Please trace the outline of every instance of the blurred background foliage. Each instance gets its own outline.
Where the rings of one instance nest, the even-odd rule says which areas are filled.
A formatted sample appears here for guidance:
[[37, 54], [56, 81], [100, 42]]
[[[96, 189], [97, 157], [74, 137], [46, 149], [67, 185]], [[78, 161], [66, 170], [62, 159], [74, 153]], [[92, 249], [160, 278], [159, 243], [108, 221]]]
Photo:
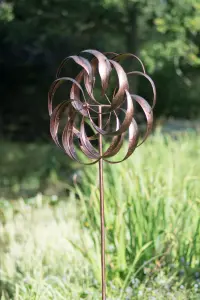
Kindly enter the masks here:
[[[47, 95], [48, 89], [54, 77], [59, 62], [66, 56], [80, 51], [87, 48], [95, 48], [103, 51], [130, 52], [138, 54], [144, 61], [148, 71], [155, 81], [157, 87], [159, 100], [156, 109], [156, 116], [187, 118], [196, 118], [200, 112], [199, 98], [200, 88], [200, 59], [199, 54], [200, 46], [200, 0], [83, 0], [28, 0], [0, 1], [0, 82], [1, 94], [0, 135], [11, 139], [31, 141], [37, 139], [45, 139], [48, 135]], [[146, 92], [142, 82], [138, 82], [136, 89]]]
[[[0, 82], [1, 98], [0, 123], [0, 299], [33, 299], [98, 299], [100, 287], [99, 276], [100, 249], [99, 240], [99, 199], [96, 166], [86, 169], [71, 161], [52, 144], [49, 135], [49, 119], [47, 111], [47, 94], [59, 64], [64, 57], [88, 48], [98, 49], [102, 51], [129, 52], [136, 54], [144, 61], [147, 71], [152, 77], [157, 87], [158, 99], [155, 112], [155, 130], [148, 142], [126, 162], [112, 167], [105, 164], [106, 227], [108, 292], [110, 299], [131, 299], [200, 299], [200, 220], [199, 216], [200, 198], [200, 166], [199, 162], [200, 146], [199, 131], [200, 97], [200, 0], [0, 0]], [[142, 81], [133, 82], [134, 89], [151, 101], [150, 88]], [[134, 69], [138, 67], [134, 62], [130, 67]], [[163, 127], [163, 120], [168, 122]]]

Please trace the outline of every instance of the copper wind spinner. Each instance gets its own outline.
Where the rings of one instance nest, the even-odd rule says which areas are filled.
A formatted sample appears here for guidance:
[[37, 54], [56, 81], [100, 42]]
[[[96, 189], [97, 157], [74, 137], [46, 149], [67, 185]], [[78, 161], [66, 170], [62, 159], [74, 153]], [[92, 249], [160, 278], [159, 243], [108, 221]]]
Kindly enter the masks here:
[[[70, 56], [64, 59], [58, 69], [56, 79], [51, 85], [48, 96], [48, 106], [50, 118], [50, 129], [51, 135], [56, 145], [63, 149], [68, 156], [77, 162], [89, 165], [99, 162], [100, 213], [101, 225], [101, 259], [102, 281], [102, 300], [106, 299], [105, 257], [105, 237], [104, 214], [103, 164], [103, 161], [113, 164], [122, 162], [128, 158], [133, 153], [135, 149], [145, 141], [151, 131], [153, 123], [153, 110], [156, 100], [156, 91], [155, 86], [151, 78], [147, 75], [143, 64], [139, 58], [132, 54], [119, 54], [111, 52], [103, 53], [96, 50], [86, 50], [81, 53], [87, 55], [92, 55], [91, 61], [81, 56]], [[151, 107], [143, 97], [131, 93], [128, 79], [132, 76], [141, 76], [145, 78], [149, 81], [153, 92], [153, 100]], [[141, 142], [139, 142], [139, 130], [134, 115], [134, 103], [140, 106], [144, 113], [147, 121], [146, 131]], [[67, 100], [63, 101], [54, 108], [52, 106], [53, 99], [57, 89], [64, 83], [70, 84], [70, 90], [67, 96]], [[81, 69], [75, 79], [70, 77], [60, 77], [60, 73], [65, 65], [70, 59]], [[141, 66], [141, 71], [137, 71], [125, 72], [120, 63], [127, 58], [132, 58], [137, 60]], [[113, 161], [111, 158], [117, 155], [122, 148], [123, 144], [127, 144], [127, 150], [123, 158]], [[107, 149], [104, 150], [102, 138], [111, 138], [110, 144], [106, 143]], [[112, 90], [113, 86], [111, 80], [114, 75], [117, 79], [117, 86]], [[99, 82], [101, 94], [95, 91]], [[64, 121], [64, 127], [61, 133], [61, 137], [59, 140], [59, 133]], [[128, 143], [124, 143], [126, 133], [128, 133]], [[110, 97], [110, 86], [112, 92]], [[85, 157], [87, 161], [81, 159]], [[82, 151], [82, 155], [78, 154]]]

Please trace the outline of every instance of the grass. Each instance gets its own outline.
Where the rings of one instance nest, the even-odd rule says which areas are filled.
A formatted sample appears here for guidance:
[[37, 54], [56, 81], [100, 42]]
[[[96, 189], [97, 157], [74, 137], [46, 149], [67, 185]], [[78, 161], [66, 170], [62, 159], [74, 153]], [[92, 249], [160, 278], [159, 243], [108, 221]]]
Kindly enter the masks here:
[[[119, 165], [105, 165], [106, 235], [107, 282], [108, 289], [107, 294], [108, 300], [127, 299], [200, 299], [200, 291], [200, 164], [198, 159], [200, 152], [200, 141], [195, 134], [185, 134], [175, 138], [157, 133], [139, 149], [135, 153], [129, 160]], [[100, 277], [99, 208], [98, 183], [96, 172], [96, 166], [88, 167], [77, 172], [76, 185], [64, 184], [65, 170], [61, 170], [63, 158], [60, 153], [55, 159], [54, 178], [51, 174], [45, 178], [50, 187], [46, 190], [51, 191], [52, 195], [38, 193], [35, 197], [25, 197], [15, 200], [7, 200], [3, 196], [0, 204], [1, 230], [0, 245], [1, 253], [0, 286], [1, 300], [14, 299], [48, 299], [100, 299]], [[68, 196], [63, 195], [67, 188]], [[36, 153], [40, 153], [40, 147]]]
[[[24, 144], [1, 141], [0, 156], [2, 158], [0, 165], [0, 194], [5, 198], [13, 199], [19, 197], [29, 198], [38, 193], [38, 191], [47, 195], [51, 195], [56, 191], [57, 195], [66, 194], [65, 187], [66, 178], [69, 181], [72, 174], [71, 160], [65, 158], [67, 157], [63, 155], [49, 140], [49, 144]], [[73, 164], [73, 169], [76, 169], [76, 164]]]

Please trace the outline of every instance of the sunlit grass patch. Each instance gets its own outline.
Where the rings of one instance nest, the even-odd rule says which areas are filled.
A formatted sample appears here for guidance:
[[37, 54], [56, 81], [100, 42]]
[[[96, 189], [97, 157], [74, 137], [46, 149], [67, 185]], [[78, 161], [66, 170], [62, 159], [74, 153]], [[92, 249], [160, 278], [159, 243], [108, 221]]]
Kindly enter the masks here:
[[[171, 137], [156, 134], [127, 161], [119, 165], [104, 165], [105, 177], [106, 241], [107, 283], [107, 299], [113, 300], [122, 299], [199, 299], [200, 285], [200, 216], [199, 212], [200, 204], [200, 164], [198, 159], [200, 152], [200, 141], [195, 134], [187, 134], [175, 139]], [[0, 300], [14, 299], [19, 300], [40, 299], [44, 300], [57, 299], [100, 299], [100, 237], [98, 181], [97, 166], [84, 168], [77, 176], [77, 185], [66, 183], [68, 195], [64, 197], [60, 196], [56, 189], [56, 184], [52, 191], [52, 196], [45, 196], [40, 193], [31, 198], [21, 198], [14, 200], [0, 199], [0, 249], [1, 253], [0, 276]]]

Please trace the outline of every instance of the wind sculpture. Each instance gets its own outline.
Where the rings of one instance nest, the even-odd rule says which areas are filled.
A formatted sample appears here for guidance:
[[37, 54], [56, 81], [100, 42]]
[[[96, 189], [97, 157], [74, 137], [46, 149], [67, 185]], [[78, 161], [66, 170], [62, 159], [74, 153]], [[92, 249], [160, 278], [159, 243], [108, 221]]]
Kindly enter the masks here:
[[[101, 225], [101, 260], [102, 282], [102, 299], [106, 300], [105, 247], [104, 203], [103, 172], [103, 161], [112, 164], [120, 163], [129, 158], [136, 148], [144, 142], [147, 138], [152, 129], [153, 123], [153, 111], [156, 101], [156, 91], [155, 86], [152, 80], [147, 74], [143, 64], [138, 57], [130, 53], [122, 54], [113, 53], [113, 52], [102, 53], [96, 50], [84, 50], [81, 55], [89, 55], [93, 57], [89, 60], [82, 56], [70, 56], [64, 59], [60, 65], [56, 75], [56, 79], [51, 85], [48, 96], [48, 107], [50, 118], [50, 132], [53, 140], [70, 158], [82, 164], [91, 165], [99, 162], [100, 215]], [[153, 99], [151, 107], [144, 98], [131, 92], [129, 82], [130, 76], [138, 76], [143, 77], [150, 82], [153, 93]], [[146, 131], [142, 140], [139, 142], [139, 131], [137, 123], [134, 117], [136, 113], [134, 107], [135, 102], [140, 106], [144, 113], [147, 121]], [[70, 59], [82, 69], [75, 78], [65, 77], [60, 77], [60, 73], [65, 65]], [[70, 83], [70, 89], [66, 99], [53, 108], [53, 102], [54, 96], [58, 88], [63, 84]], [[141, 66], [141, 71], [136, 71], [126, 72], [120, 63], [128, 58], [132, 58], [137, 60]], [[111, 158], [117, 155], [123, 147], [126, 133], [128, 133], [127, 151], [123, 158], [113, 161]], [[110, 98], [108, 96], [111, 78], [114, 73], [117, 75], [118, 83], [114, 89]], [[95, 86], [99, 79], [100, 83], [101, 95], [96, 100], [95, 91]], [[110, 138], [111, 140], [106, 149], [104, 149], [103, 138]], [[63, 121], [64, 127], [60, 138], [60, 128]], [[91, 135], [88, 134], [88, 130], [85, 125], [90, 126]], [[78, 153], [82, 151], [83, 154], [80, 159]], [[88, 161], [81, 160], [84, 155]], [[77, 151], [78, 146], [80, 151]]]

